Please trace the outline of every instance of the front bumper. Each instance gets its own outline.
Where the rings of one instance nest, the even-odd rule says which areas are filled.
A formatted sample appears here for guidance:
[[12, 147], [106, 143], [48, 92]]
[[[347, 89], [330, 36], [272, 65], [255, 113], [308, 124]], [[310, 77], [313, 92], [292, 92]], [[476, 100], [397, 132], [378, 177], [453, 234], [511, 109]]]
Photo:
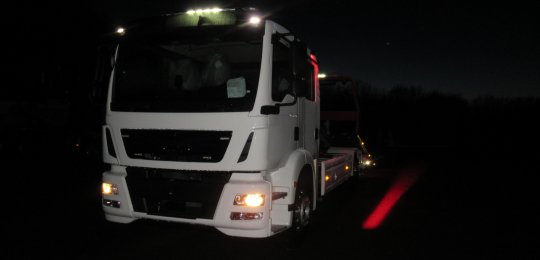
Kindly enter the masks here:
[[[125, 167], [115, 166], [109, 171], [103, 173], [103, 181], [118, 185], [118, 195], [103, 195], [103, 202], [117, 201], [120, 207], [111, 207], [110, 204], [104, 203], [103, 208], [106, 219], [113, 222], [128, 223], [141, 218], [213, 226], [227, 235], [247, 237], [267, 237], [271, 235], [271, 223], [272, 187], [270, 182], [264, 180], [260, 173], [230, 173], [230, 178], [222, 187], [216, 198], [217, 204], [205, 197], [204, 190], [199, 190], [199, 197], [193, 197], [190, 193], [179, 194], [191, 185], [181, 178], [167, 180], [173, 184], [168, 184], [161, 178], [159, 182], [152, 178], [138, 181], [147, 181], [151, 184], [133, 184], [133, 174], [128, 172]], [[260, 193], [264, 195], [266, 200], [262, 206], [256, 207], [237, 206], [233, 205], [234, 197], [239, 194], [246, 194], [249, 193]], [[231, 220], [231, 213], [260, 213], [261, 218], [249, 220]], [[200, 189], [205, 186], [198, 182], [192, 182]], [[152, 185], [157, 185], [157, 189], [152, 189]], [[201, 172], [199, 174], [213, 174]], [[213, 196], [210, 191], [208, 196]]]

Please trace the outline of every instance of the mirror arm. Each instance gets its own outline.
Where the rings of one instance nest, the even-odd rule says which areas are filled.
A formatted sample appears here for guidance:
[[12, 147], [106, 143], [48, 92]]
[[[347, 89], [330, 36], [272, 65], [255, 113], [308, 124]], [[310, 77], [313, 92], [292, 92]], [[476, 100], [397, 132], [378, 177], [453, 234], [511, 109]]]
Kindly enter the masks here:
[[[295, 40], [294, 39], [295, 35], [291, 33], [279, 33], [277, 32], [272, 35], [271, 42], [273, 45], [278, 43], [281, 40], [279, 39], [283, 39], [289, 43], [290, 43]], [[293, 40], [292, 41], [287, 38], [286, 36], [292, 36], [293, 38]]]
[[280, 103], [273, 105], [265, 105], [261, 107], [261, 111], [260, 113], [264, 115], [275, 114], [279, 114], [280, 110], [280, 107], [285, 106], [291, 106], [296, 104], [298, 99], [297, 95], [296, 94], [292, 92], [291, 95], [293, 95], [294, 99], [292, 102], [286, 103]]
[[288, 103], [281, 103], [275, 104], [276, 107], [289, 106], [295, 105], [296, 104], [298, 99], [296, 94], [295, 93], [291, 93], [294, 98], [292, 102]]

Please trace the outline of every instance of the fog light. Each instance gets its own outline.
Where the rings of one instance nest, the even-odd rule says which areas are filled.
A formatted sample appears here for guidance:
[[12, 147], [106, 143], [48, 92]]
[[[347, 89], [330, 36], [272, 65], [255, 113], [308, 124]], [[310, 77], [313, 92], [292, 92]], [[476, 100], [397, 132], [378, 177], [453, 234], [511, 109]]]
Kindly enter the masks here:
[[264, 205], [264, 199], [265, 201], [264, 195], [257, 193], [253, 194], [240, 194], [235, 196], [234, 201], [234, 205], [239, 206], [258, 207]]
[[230, 216], [230, 219], [233, 220], [258, 220], [262, 219], [263, 215], [263, 213], [262, 212], [258, 213], [252, 213], [236, 212], [232, 212]]
[[117, 185], [103, 182], [102, 185], [102, 194], [105, 195], [118, 195], [118, 189]]

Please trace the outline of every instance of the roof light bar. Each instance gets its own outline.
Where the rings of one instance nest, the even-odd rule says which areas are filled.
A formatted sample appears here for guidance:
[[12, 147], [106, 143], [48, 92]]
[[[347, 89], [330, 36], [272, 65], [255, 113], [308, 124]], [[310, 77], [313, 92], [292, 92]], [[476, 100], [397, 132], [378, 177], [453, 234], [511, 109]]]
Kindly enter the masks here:
[[223, 9], [215, 7], [214, 8], [198, 9], [191, 9], [186, 12], [187, 14], [191, 15], [196, 14], [200, 14], [217, 13], [223, 11]]

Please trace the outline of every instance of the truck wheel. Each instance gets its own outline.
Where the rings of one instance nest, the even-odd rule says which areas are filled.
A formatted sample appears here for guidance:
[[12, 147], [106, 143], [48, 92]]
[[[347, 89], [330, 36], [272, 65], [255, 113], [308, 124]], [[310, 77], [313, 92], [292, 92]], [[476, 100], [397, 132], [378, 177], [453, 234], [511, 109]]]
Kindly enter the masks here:
[[299, 180], [295, 193], [295, 200], [292, 209], [293, 216], [292, 227], [281, 236], [280, 236], [275, 240], [278, 246], [286, 248], [288, 250], [296, 250], [301, 247], [302, 244], [308, 234], [308, 230], [307, 225], [311, 222], [312, 218], [313, 203], [312, 198], [312, 189], [310, 185], [312, 185], [311, 179], [304, 172]]
[[296, 231], [300, 231], [304, 229], [309, 224], [312, 212], [312, 204], [311, 195], [306, 191], [305, 187], [301, 186], [297, 188], [295, 196], [295, 203], [293, 215], [293, 226]]

